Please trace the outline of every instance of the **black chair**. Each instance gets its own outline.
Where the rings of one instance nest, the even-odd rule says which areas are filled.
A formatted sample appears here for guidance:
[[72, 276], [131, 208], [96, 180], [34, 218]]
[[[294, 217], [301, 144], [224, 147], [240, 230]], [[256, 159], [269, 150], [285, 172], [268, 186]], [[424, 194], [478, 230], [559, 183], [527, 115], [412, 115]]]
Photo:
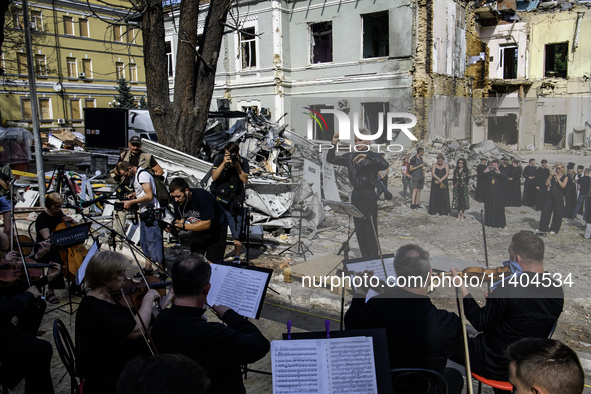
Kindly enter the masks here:
[[392, 383], [393, 393], [434, 394], [441, 393], [448, 394], [448, 386], [442, 374], [439, 373], [433, 370], [418, 368], [400, 368], [391, 370]]
[[83, 385], [83, 381], [81, 378], [79, 384], [78, 379], [79, 374], [76, 363], [76, 349], [73, 343], [70, 335], [64, 323], [58, 318], [54, 320], [53, 329], [53, 336], [58, 353], [70, 377], [71, 394], [82, 394]]

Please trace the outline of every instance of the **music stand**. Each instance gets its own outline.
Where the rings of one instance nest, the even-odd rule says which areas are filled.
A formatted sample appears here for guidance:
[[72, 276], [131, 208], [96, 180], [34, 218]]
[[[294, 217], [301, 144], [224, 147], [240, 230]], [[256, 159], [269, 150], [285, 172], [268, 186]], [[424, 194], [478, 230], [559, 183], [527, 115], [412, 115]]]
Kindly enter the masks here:
[[[303, 255], [305, 261], [307, 261], [305, 253], [307, 252], [313, 255], [311, 251], [301, 240], [302, 219], [303, 217], [303, 209], [299, 216], [298, 237], [298, 241], [294, 244], [279, 253], [279, 255], [283, 254], [284, 252], [291, 251], [299, 256]], [[292, 251], [291, 249], [297, 246], [297, 251]], [[302, 208], [303, 201], [297, 204]]]

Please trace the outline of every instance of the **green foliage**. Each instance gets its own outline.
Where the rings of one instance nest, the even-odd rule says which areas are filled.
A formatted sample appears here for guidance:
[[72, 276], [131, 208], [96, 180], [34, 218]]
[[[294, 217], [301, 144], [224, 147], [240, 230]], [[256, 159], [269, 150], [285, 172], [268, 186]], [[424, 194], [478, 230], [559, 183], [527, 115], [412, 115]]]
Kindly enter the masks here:
[[118, 84], [116, 89], [119, 93], [114, 97], [113, 106], [115, 108], [120, 108], [129, 109], [138, 108], [138, 105], [134, 97], [131, 93], [131, 87], [124, 78], [118, 80]]
[[139, 102], [139, 109], [148, 109], [148, 104], [145, 98], [145, 96], [142, 96]]

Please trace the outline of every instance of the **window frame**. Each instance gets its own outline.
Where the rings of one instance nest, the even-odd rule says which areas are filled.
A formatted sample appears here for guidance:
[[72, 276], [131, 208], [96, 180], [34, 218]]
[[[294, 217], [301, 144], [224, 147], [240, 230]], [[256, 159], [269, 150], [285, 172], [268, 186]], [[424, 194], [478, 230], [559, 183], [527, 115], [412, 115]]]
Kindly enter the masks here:
[[68, 74], [68, 78], [76, 79], [78, 78], [77, 59], [78, 58], [72, 57], [66, 57], [66, 67]]
[[[73, 17], [68, 15], [64, 15], [63, 18], [64, 35], [71, 36], [75, 36], [75, 32], [74, 19]], [[67, 25], [68, 27], [68, 24], [71, 28], [71, 33], [68, 33]]]
[[[514, 79], [518, 78], [519, 72], [518, 74], [519, 68], [519, 49], [518, 45], [514, 44], [507, 45], [500, 45], [500, 57], [501, 61], [500, 62], [502, 74], [502, 79]], [[507, 49], [515, 49], [514, 66], [514, 77], [506, 77], [505, 73], [506, 69], [506, 59], [507, 61], [506, 52]]]
[[[42, 120], [48, 120], [53, 119], [51, 98], [49, 97], [40, 97], [39, 99], [38, 97], [39, 119]], [[47, 102], [48, 104], [48, 116], [46, 119], [43, 115], [43, 109], [42, 102]]]
[[[561, 78], [566, 79], [568, 76], [568, 66], [569, 58], [568, 54], [569, 50], [569, 43], [567, 40], [566, 42], [548, 43], [544, 45], [544, 78]], [[556, 68], [556, 48], [559, 46], [563, 46], [564, 62], [566, 68], [563, 73], [557, 73]], [[553, 64], [552, 70], [548, 70], [548, 65], [549, 55], [548, 51], [549, 47], [552, 47], [554, 56], [552, 60]], [[554, 75], [549, 76], [548, 73], [554, 73]]]
[[[90, 38], [90, 27], [89, 18], [79, 18], [78, 21], [79, 29], [79, 33], [80, 37]], [[86, 30], [86, 34], [84, 36], [83, 34], [83, 30]], [[85, 27], [85, 29], [82, 28], [83, 24]]]
[[[259, 68], [259, 55], [258, 53], [259, 49], [257, 31], [257, 26], [246, 24], [241, 30], [237, 32], [238, 38], [240, 55], [238, 59], [239, 65], [239, 70], [244, 71], [254, 70]], [[250, 60], [249, 65], [245, 68], [245, 42], [249, 49], [249, 54], [254, 51], [254, 66]], [[243, 40], [243, 35], [244, 33], [249, 34], [253, 34], [252, 39]], [[254, 33], [247, 32], [247, 30], [251, 31], [251, 28]], [[252, 59], [252, 56], [249, 58]]]
[[48, 77], [48, 71], [46, 55], [42, 54], [35, 54], [34, 57], [35, 75], [38, 77]]
[[116, 69], [116, 80], [118, 81], [121, 79], [125, 79], [125, 63], [123, 62], [117, 62], [115, 63]]
[[[309, 23], [310, 54], [310, 58], [309, 60], [311, 65], [317, 64], [332, 63], [334, 60], [333, 32], [333, 26], [332, 21], [325, 21], [321, 22]], [[330, 60], [324, 61], [315, 61], [315, 50], [318, 44], [316, 42], [316, 37], [318, 37], [318, 41], [320, 41], [320, 37], [329, 31], [317, 32], [313, 31], [315, 26], [319, 26], [321, 25], [330, 25], [330, 34], [329, 38], [330, 52]]]
[[[387, 10], [377, 12], [364, 14], [360, 15], [361, 17], [361, 58], [365, 60], [365, 59], [386, 58], [390, 56], [390, 25], [389, 11]], [[387, 39], [386, 41], [387, 45], [386, 44], [387, 53], [384, 55], [379, 54], [372, 56], [366, 56], [366, 33], [365, 28], [370, 25], [366, 22], [366, 18], [375, 18], [386, 15]], [[384, 34], [380, 34], [378, 38], [383, 38]], [[372, 45], [372, 51], [374, 49]], [[372, 36], [373, 39], [373, 33]]]
[[[32, 120], [32, 111], [31, 100], [30, 96], [26, 96], [25, 98], [24, 96], [20, 98], [21, 104], [21, 119], [24, 120]], [[24, 102], [28, 102], [29, 104], [29, 109], [30, 117], [26, 118], [25, 115], [25, 109]]]
[[[83, 120], [83, 115], [81, 103], [81, 99], [79, 98], [71, 98], [70, 101], [70, 108], [71, 120]], [[74, 109], [73, 105], [76, 101], [78, 104], [78, 113], [79, 117], [77, 118], [74, 117]]]
[[[43, 30], [43, 16], [42, 11], [36, 10], [31, 10], [30, 13], [30, 21], [32, 30], [42, 32]], [[40, 23], [40, 27], [38, 26], [38, 22]], [[36, 14], [34, 17], [34, 13]], [[34, 25], [35, 27], [32, 26]]]
[[[92, 60], [87, 58], [83, 58], [82, 61], [82, 69], [85, 75], [85, 78], [90, 79], [94, 78], [93, 77]], [[87, 72], [87, 68], [84, 65], [86, 61], [90, 65], [89, 70], [89, 72]]]
[[130, 83], [135, 83], [139, 82], [138, 77], [138, 69], [137, 64], [133, 63], [129, 63], [129, 67]]

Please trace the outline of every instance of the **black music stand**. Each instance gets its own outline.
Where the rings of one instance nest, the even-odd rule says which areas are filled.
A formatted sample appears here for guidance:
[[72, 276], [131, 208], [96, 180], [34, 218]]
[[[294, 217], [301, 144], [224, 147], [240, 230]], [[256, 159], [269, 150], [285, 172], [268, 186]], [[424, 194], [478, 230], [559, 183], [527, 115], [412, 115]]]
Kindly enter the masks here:
[[[302, 208], [302, 213], [301, 211], [299, 216], [298, 237], [298, 241], [294, 244], [279, 253], [279, 256], [285, 252], [290, 251], [298, 256], [302, 255], [306, 262], [306, 252], [307, 252], [313, 255], [311, 251], [301, 240], [302, 221], [303, 215], [303, 201], [297, 204]], [[297, 247], [296, 251], [290, 250], [295, 247]]]
[[[83, 243], [88, 239], [90, 230], [91, 223], [85, 222], [81, 224], [76, 225], [60, 230], [54, 231], [52, 234], [52, 243], [59, 248], [64, 248], [78, 245]], [[70, 280], [63, 278], [67, 281], [68, 297], [68, 302], [46, 312], [51, 312], [57, 310], [67, 313], [71, 316], [77, 311], [73, 311], [73, 304], [77, 303], [72, 300], [72, 285]], [[69, 261], [66, 261], [66, 272], [69, 272]], [[61, 310], [68, 305], [69, 307], [69, 312]]]

